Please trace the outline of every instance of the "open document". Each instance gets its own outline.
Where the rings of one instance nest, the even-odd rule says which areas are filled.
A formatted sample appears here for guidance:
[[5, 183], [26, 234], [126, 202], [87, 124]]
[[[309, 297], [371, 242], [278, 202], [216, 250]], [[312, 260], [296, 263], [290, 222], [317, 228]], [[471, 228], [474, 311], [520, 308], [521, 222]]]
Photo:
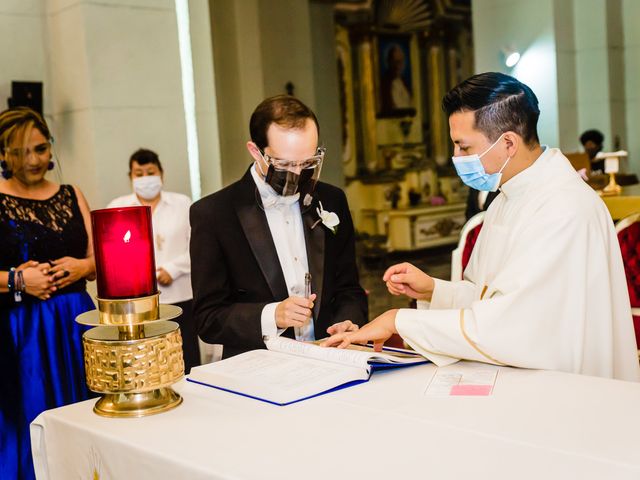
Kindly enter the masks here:
[[186, 380], [277, 405], [286, 405], [367, 381], [374, 370], [394, 368], [426, 363], [425, 358], [409, 350], [384, 348], [383, 352], [374, 352], [372, 347], [354, 345], [346, 349], [327, 348], [282, 337], [266, 341], [267, 350], [254, 350], [217, 362], [193, 368]]

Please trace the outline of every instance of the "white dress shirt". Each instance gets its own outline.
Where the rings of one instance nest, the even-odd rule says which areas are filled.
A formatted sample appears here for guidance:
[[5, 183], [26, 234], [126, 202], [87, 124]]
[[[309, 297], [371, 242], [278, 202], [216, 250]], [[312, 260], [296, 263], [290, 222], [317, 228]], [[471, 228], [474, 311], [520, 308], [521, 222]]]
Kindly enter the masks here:
[[[174, 281], [168, 286], [157, 285], [160, 292], [160, 302], [164, 304], [171, 304], [189, 300], [193, 297], [190, 278], [190, 263], [189, 246], [190, 236], [189, 213], [191, 199], [183, 194], [162, 191], [160, 200], [152, 214], [156, 267], [165, 269]], [[130, 194], [115, 199], [109, 203], [108, 208], [135, 206], [141, 206], [140, 202], [135, 194]]]
[[[257, 172], [254, 164], [251, 173], [260, 195], [273, 241], [275, 245], [289, 295], [303, 297], [305, 292], [305, 275], [308, 271], [308, 265], [306, 247], [301, 213], [298, 201], [299, 195], [287, 196], [278, 195], [261, 177]], [[280, 335], [285, 329], [277, 329], [275, 311], [279, 301], [265, 305], [261, 315], [262, 336], [272, 336]], [[302, 327], [295, 329], [296, 340], [315, 340], [313, 322], [312, 319]]]

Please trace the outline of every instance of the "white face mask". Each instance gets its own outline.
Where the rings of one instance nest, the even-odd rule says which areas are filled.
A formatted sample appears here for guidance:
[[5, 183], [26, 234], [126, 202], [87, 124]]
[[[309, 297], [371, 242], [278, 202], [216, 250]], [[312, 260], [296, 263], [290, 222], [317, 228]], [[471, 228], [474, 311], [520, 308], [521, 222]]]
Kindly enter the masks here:
[[162, 188], [162, 180], [160, 176], [154, 175], [144, 176], [134, 178], [132, 182], [134, 191], [140, 198], [147, 200], [152, 200], [159, 194]]

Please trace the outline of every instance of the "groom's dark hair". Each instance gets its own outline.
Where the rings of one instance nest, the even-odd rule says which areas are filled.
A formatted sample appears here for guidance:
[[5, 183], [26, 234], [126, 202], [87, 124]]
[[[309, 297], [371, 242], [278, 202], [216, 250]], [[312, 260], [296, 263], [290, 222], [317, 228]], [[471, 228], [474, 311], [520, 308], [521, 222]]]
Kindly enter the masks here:
[[267, 133], [269, 126], [273, 123], [288, 129], [303, 129], [307, 119], [313, 119], [319, 134], [319, 125], [314, 112], [297, 98], [289, 95], [278, 95], [263, 100], [256, 108], [251, 116], [249, 126], [251, 139], [257, 146], [260, 150], [264, 150], [268, 144]]

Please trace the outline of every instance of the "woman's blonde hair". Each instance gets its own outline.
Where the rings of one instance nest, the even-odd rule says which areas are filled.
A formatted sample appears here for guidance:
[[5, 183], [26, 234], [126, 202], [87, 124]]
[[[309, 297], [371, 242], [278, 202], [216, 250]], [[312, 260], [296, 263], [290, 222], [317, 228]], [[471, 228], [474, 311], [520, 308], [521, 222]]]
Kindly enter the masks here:
[[50, 131], [43, 117], [37, 112], [27, 107], [15, 107], [6, 110], [0, 113], [0, 152], [4, 153], [10, 142], [18, 137], [22, 144], [26, 142], [25, 134], [33, 128], [37, 128], [49, 141], [51, 137]]

